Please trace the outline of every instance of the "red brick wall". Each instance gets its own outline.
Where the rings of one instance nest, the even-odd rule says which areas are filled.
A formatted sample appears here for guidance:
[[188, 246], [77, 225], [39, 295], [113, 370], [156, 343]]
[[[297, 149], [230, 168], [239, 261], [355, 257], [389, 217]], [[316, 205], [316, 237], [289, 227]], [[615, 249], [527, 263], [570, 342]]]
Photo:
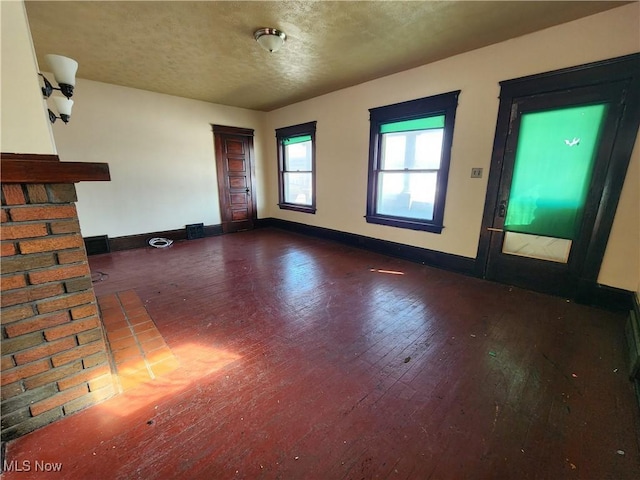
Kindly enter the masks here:
[[13, 439], [62, 417], [106, 399], [114, 394], [113, 380], [86, 255], [75, 208], [76, 194], [74, 184], [4, 184], [2, 188], [1, 227], [1, 283], [1, 378], [2, 441]]

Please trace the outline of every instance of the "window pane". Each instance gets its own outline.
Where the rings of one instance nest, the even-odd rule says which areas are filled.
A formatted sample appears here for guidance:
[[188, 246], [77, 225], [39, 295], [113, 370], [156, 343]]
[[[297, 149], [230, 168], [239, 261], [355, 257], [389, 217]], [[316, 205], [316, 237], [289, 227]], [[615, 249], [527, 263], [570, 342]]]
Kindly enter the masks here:
[[306, 205], [312, 205], [312, 173], [288, 173], [284, 172], [284, 200], [286, 203], [290, 203]]
[[444, 129], [434, 129], [421, 132], [419, 132], [416, 138], [415, 157], [415, 168], [422, 169], [439, 169], [441, 160]]
[[284, 146], [284, 153], [285, 157], [284, 162], [286, 171], [311, 171], [312, 169], [311, 147], [312, 143], [310, 140], [299, 143], [293, 143]]
[[567, 263], [572, 243], [570, 240], [512, 232], [505, 232], [502, 253], [513, 255], [539, 259], [561, 263]]
[[396, 133], [392, 134], [384, 134], [382, 137], [382, 152], [380, 168], [384, 170], [403, 170], [405, 166], [406, 135], [401, 133]]
[[436, 192], [437, 172], [416, 173], [394, 172], [379, 172], [378, 177], [378, 193], [376, 214], [405, 217], [432, 221], [435, 196]]
[[428, 130], [383, 134], [382, 137], [382, 151], [380, 169], [383, 170], [428, 169], [439, 169], [441, 160], [444, 129], [432, 129]]

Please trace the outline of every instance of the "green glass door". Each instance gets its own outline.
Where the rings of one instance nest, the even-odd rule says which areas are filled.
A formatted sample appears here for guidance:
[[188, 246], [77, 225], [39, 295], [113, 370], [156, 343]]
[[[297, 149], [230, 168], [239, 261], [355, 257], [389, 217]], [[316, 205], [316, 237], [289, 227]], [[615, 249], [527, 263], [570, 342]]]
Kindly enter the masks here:
[[515, 156], [513, 176], [510, 187], [505, 219], [503, 228], [505, 232], [502, 253], [563, 263], [567, 263], [573, 242], [579, 234], [604, 120], [607, 110], [607, 104], [594, 104], [527, 113], [522, 115]]
[[514, 171], [504, 225], [504, 229], [510, 231], [573, 240], [578, 233], [582, 218], [603, 122], [607, 108], [606, 104], [573, 107], [523, 114], [516, 151]]
[[[583, 276], [598, 226], [598, 220], [609, 193], [604, 186], [612, 182], [610, 166], [623, 113], [626, 82], [614, 82], [511, 97], [508, 104], [501, 93], [501, 114], [498, 120], [504, 130], [504, 144], [496, 141], [491, 174], [496, 180], [494, 203], [485, 206], [484, 237], [488, 245], [484, 274], [486, 278], [540, 291], [569, 296], [573, 296]], [[489, 189], [488, 200], [492, 197]]]

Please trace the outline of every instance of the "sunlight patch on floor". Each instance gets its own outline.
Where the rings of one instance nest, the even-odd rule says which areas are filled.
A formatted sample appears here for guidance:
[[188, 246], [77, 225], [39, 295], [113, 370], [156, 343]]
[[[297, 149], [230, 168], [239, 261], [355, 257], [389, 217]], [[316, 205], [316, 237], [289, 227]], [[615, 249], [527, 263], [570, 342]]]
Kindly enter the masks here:
[[217, 371], [240, 357], [230, 352], [194, 343], [183, 344], [170, 349], [134, 289], [98, 297], [98, 302], [106, 333], [109, 352], [115, 372], [114, 379], [119, 391], [122, 395], [103, 404], [104, 408], [120, 416], [125, 416], [164, 397], [180, 392], [205, 376]]
[[100, 405], [104, 410], [119, 417], [127, 416], [145, 407], [152, 406], [167, 397], [177, 394], [190, 387], [201, 379], [222, 369], [229, 364], [238, 360], [241, 356], [225, 350], [213, 348], [193, 343], [188, 343], [176, 347], [172, 349], [179, 365], [171, 372], [167, 373], [160, 377], [142, 382]]
[[371, 272], [387, 274], [396, 275], [404, 275], [404, 272], [388, 270], [378, 269], [371, 268], [370, 270]]

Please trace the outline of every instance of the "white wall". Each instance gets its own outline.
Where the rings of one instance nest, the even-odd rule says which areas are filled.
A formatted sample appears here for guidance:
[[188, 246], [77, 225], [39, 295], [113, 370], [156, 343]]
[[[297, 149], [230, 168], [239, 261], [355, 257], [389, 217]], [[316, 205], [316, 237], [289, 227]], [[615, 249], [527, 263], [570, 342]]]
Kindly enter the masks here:
[[[636, 3], [464, 54], [289, 106], [270, 113], [267, 118], [267, 131], [308, 121], [317, 121], [317, 215], [281, 210], [277, 208], [277, 190], [272, 188], [268, 202], [271, 216], [402, 243], [472, 258], [476, 257], [496, 122], [500, 81], [633, 53], [640, 50], [640, 4]], [[369, 132], [368, 109], [454, 90], [461, 90], [457, 112], [444, 220], [445, 230], [439, 235], [365, 223]], [[633, 291], [639, 291], [639, 240], [638, 190], [639, 148], [635, 149], [599, 279], [601, 283]], [[275, 138], [267, 136], [265, 141], [268, 184], [277, 184], [277, 168]], [[483, 179], [470, 179], [471, 167], [484, 167]]]
[[41, 90], [38, 74], [38, 66], [36, 61], [25, 9], [22, 1], [1, 1], [0, 6], [0, 44], [0, 76], [2, 88], [0, 98], [0, 148], [2, 152], [16, 153], [55, 154], [56, 150]]
[[[206, 225], [219, 225], [221, 221], [218, 195], [212, 124], [218, 124], [256, 129], [255, 150], [261, 152], [262, 124], [264, 113], [213, 104], [86, 80], [78, 79], [74, 94], [74, 107], [70, 122], [66, 125], [59, 121], [53, 127], [61, 161], [108, 162], [112, 182], [84, 182], [77, 185], [79, 215], [83, 236], [107, 234], [112, 237], [184, 228], [186, 224], [202, 222]], [[266, 188], [260, 162], [256, 162], [258, 215], [264, 216]]]

